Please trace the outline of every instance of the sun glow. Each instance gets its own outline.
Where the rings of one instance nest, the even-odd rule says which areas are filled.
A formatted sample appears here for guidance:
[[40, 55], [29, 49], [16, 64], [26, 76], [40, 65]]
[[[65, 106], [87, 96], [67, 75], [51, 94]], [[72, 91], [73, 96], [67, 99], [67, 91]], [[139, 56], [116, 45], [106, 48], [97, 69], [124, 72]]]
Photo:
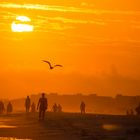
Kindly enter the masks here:
[[11, 27], [12, 31], [15, 32], [32, 32], [34, 29], [33, 25], [31, 25], [31, 19], [26, 16], [19, 16], [15, 18], [17, 19], [16, 20], [12, 22]]

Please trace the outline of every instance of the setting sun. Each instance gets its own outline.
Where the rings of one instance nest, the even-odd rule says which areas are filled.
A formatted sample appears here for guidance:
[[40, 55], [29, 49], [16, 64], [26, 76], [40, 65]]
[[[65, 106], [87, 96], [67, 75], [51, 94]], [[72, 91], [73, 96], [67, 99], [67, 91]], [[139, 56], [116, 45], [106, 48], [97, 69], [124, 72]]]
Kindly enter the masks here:
[[31, 19], [26, 16], [20, 16], [16, 17], [16, 20], [12, 22], [11, 27], [12, 31], [15, 32], [32, 32], [33, 30], [33, 25], [30, 24], [31, 20]]

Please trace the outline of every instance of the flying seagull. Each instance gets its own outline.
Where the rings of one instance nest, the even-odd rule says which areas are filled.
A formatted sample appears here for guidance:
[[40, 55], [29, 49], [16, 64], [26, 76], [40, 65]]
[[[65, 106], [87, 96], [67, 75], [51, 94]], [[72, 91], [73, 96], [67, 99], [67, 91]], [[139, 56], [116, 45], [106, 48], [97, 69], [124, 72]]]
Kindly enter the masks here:
[[63, 66], [58, 64], [53, 66], [52, 66], [50, 62], [45, 60], [41, 60], [44, 62], [48, 64], [50, 68], [50, 69], [54, 69], [54, 67], [63, 67]]

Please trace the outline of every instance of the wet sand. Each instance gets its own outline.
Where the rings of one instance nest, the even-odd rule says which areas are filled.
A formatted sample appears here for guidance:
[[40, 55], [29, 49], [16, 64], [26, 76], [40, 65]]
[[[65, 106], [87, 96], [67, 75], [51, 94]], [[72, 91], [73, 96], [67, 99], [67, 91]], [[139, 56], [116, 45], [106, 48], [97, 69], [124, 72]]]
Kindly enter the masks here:
[[46, 118], [44, 122], [42, 122], [38, 121], [38, 115], [37, 113], [33, 114], [18, 113], [9, 115], [1, 115], [0, 118], [0, 140], [5, 138], [1, 137], [6, 137], [10, 138], [11, 137], [21, 139], [47, 140], [140, 140], [140, 118], [139, 118], [135, 116], [128, 116], [98, 115], [88, 114], [84, 115], [73, 113], [68, 113], [56, 114], [48, 112], [46, 115]]

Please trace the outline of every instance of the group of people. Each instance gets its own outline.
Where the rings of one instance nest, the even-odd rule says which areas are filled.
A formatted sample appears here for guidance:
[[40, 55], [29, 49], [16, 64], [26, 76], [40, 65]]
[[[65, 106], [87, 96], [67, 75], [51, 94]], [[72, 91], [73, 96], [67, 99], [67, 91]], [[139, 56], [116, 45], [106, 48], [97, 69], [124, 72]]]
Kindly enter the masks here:
[[135, 109], [137, 115], [140, 116], [140, 102], [139, 104]]
[[6, 110], [4, 104], [1, 100], [0, 102], [0, 114], [2, 114], [6, 111], [8, 114], [13, 112], [13, 107], [11, 102], [8, 102], [7, 107], [6, 105]]
[[84, 102], [82, 101], [80, 105], [80, 108], [81, 114], [85, 114], [85, 110], [86, 106]]
[[[45, 116], [45, 113], [48, 107], [48, 102], [46, 96], [45, 98], [45, 93], [42, 93], [42, 97], [40, 98], [39, 99], [37, 106], [37, 110], [39, 110], [39, 120], [44, 120]], [[28, 95], [25, 101], [25, 106], [27, 114], [31, 109], [31, 112], [36, 112], [36, 106], [34, 102], [31, 104], [31, 100], [29, 96]]]
[[53, 106], [52, 105], [52, 110], [54, 113], [58, 113], [62, 112], [62, 107], [59, 103], [58, 106], [55, 102]]
[[29, 111], [34, 112], [36, 112], [36, 106], [34, 102], [31, 104], [31, 100], [29, 96], [28, 95], [25, 101], [25, 106], [27, 114]]
[[135, 110], [131, 109], [126, 111], [126, 115], [128, 116], [132, 116], [135, 115], [135, 112], [136, 112], [136, 115], [139, 116], [140, 116], [140, 102], [137, 107], [136, 106]]
[[[39, 98], [37, 106], [37, 109], [35, 104], [33, 101], [31, 104], [31, 100], [29, 96], [27, 96], [27, 98], [25, 100], [25, 105], [26, 113], [33, 112], [31, 113], [36, 112], [36, 109], [39, 110], [39, 120], [44, 120], [45, 116], [45, 113], [48, 108], [48, 102], [46, 96], [45, 98], [45, 93], [42, 93], [42, 96]], [[5, 113], [3, 112], [7, 111], [7, 113], [12, 113], [13, 111], [13, 106], [11, 102], [8, 102], [6, 109], [5, 108], [4, 104], [1, 100], [0, 103], [0, 114]], [[56, 113], [58, 113], [62, 112], [62, 106], [59, 104], [54, 103], [54, 105], [52, 107], [52, 111]], [[85, 114], [85, 103], [82, 101], [80, 105], [81, 114]]]
[[[40, 97], [37, 105], [37, 110], [39, 110], [39, 120], [44, 120], [45, 116], [45, 113], [48, 108], [48, 102], [46, 96], [45, 98], [45, 93], [42, 93], [42, 97]], [[27, 114], [30, 110], [31, 108], [31, 112], [35, 112], [36, 111], [36, 107], [34, 101], [31, 105], [31, 100], [29, 96], [28, 95], [25, 101], [25, 106]], [[58, 113], [62, 112], [62, 107], [59, 103], [58, 106], [55, 102], [53, 106], [52, 105], [52, 110], [54, 113]], [[81, 114], [85, 114], [85, 110], [86, 106], [84, 102], [82, 101], [80, 105]]]
[[134, 113], [133, 109], [130, 109], [126, 111], [127, 116], [131, 116], [135, 114]]

